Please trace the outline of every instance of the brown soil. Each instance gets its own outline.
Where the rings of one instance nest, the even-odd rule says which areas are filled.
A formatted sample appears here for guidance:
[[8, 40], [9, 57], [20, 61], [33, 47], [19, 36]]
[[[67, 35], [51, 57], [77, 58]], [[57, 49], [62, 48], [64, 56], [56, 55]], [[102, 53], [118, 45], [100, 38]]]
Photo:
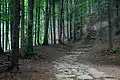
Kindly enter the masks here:
[[62, 56], [64, 56], [64, 53], [69, 50], [69, 47], [68, 47], [61, 45], [56, 45], [52, 46], [36, 46], [35, 48], [37, 53], [37, 57], [35, 61], [35, 59], [24, 59], [20, 60], [20, 73], [13, 73], [13, 78], [15, 79], [11, 79], [12, 77], [12, 75], [8, 72], [0, 73], [0, 80], [56, 80], [54, 74], [52, 61], [59, 59]]
[[[99, 43], [96, 44], [96, 42], [94, 46], [94, 43], [92, 49], [90, 52], [86, 54], [81, 54], [78, 58], [78, 62], [85, 64], [98, 69], [99, 70], [107, 73], [110, 74], [114, 75], [120, 79], [120, 56], [119, 55], [115, 55], [113, 54], [109, 55], [107, 49], [108, 51], [108, 45], [109, 44], [105, 43], [100, 44], [102, 43], [97, 44]], [[115, 43], [117, 44], [114, 44], [114, 46], [119, 46], [119, 43]]]

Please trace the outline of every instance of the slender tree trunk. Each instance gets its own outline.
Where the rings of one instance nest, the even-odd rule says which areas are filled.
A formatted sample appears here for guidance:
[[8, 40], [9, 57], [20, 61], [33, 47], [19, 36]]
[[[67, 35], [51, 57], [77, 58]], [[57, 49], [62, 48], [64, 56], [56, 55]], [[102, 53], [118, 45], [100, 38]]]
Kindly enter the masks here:
[[[119, 4], [116, 0], [116, 15], [118, 18], [119, 14]], [[119, 25], [117, 21], [116, 22], [116, 29], [118, 29]]]
[[109, 36], [108, 34], [109, 40], [109, 50], [113, 49], [112, 48], [112, 29], [111, 20], [111, 16], [110, 12], [111, 8], [110, 1], [108, 1], [108, 32]]
[[[75, 41], [76, 39], [76, 26], [78, 29], [77, 20], [77, 8], [75, 6], [74, 17], [74, 31], [73, 29], [74, 37], [73, 35]], [[77, 5], [77, 0], [74, 0], [74, 5]]]
[[[6, 44], [5, 49], [7, 50], [8, 45], [8, 41], [9, 29], [9, 20], [6, 20], [6, 43], [5, 41]], [[6, 0], [6, 10], [5, 11], [6, 15], [9, 15], [9, 9], [8, 11], [7, 6], [8, 2]]]
[[[57, 19], [58, 23], [58, 44], [60, 40], [60, 12], [58, 15], [58, 21]], [[58, 10], [59, 12], [61, 8], [60, 7], [60, 0], [58, 2]]]
[[68, 0], [66, 0], [66, 10], [67, 22], [67, 39], [69, 42], [69, 22], [68, 24], [69, 20], [68, 9]]
[[[2, 22], [3, 26], [2, 24], [2, 46], [4, 50], [4, 43], [5, 45], [4, 40], [4, 30], [5, 32], [4, 28], [5, 24], [4, 23], [4, 19]], [[2, 11], [3, 11], [2, 15], [5, 15], [5, 0], [3, 0], [3, 4]]]
[[41, 5], [40, 0], [38, 0], [38, 21], [37, 19], [38, 23], [38, 30], [37, 34], [38, 32], [37, 37], [37, 42], [39, 46], [40, 44], [40, 38], [39, 40], [40, 36], [40, 3]]
[[19, 31], [20, 17], [20, 0], [14, 0], [13, 3], [14, 1], [13, 6], [13, 23], [12, 30], [13, 28], [12, 35], [12, 66], [13, 70], [15, 68], [17, 68], [19, 60], [18, 62], [18, 59], [20, 54], [19, 51]]
[[24, 0], [21, 0], [21, 11], [22, 9], [21, 17], [22, 15], [21, 20], [21, 48], [25, 47], [24, 46], [24, 43], [25, 39], [24, 41], [25, 36], [23, 35], [25, 35], [24, 30], [24, 12], [25, 14], [24, 7]]
[[55, 17], [56, 19], [55, 14], [55, 6], [56, 8], [55, 4], [55, 0], [53, 0], [52, 3], [52, 10], [53, 14], [52, 12], [53, 20], [53, 25], [54, 37], [54, 44], [56, 44], [56, 26], [55, 28], [56, 24], [55, 26], [56, 21]]
[[[2, 28], [1, 23], [1, 19], [2, 13], [0, 13], [0, 48], [1, 46], [1, 26]], [[0, 12], [2, 12], [2, 11], [1, 7], [2, 9], [1, 5], [2, 5], [0, 2]], [[1, 0], [0, 1], [1, 3]]]
[[65, 3], [64, 5], [64, 0], [63, 1], [63, 9], [62, 14], [63, 12], [62, 17], [62, 30], [63, 32], [62, 33], [63, 37], [62, 35], [63, 40], [62, 40], [64, 44], [65, 38], [65, 19], [64, 14], [65, 16], [65, 9], [64, 11], [65, 5], [64, 7]]
[[36, 10], [35, 19], [35, 27], [34, 25], [35, 31], [35, 41], [34, 39], [35, 46], [37, 43], [36, 44], [37, 37], [37, 30], [38, 22], [37, 24], [38, 20], [37, 22], [38, 18], [37, 20], [38, 16], [38, 1], [36, 0], [36, 8], [35, 12]]
[[[11, 42], [11, 50], [12, 48], [12, 40], [13, 42], [12, 38], [13, 28], [13, 17], [11, 17], [10, 26], [10, 30]], [[13, 16], [14, 15], [13, 10], [14, 10], [12, 6], [15, 4], [13, 2], [15, 1], [11, 0], [10, 3], [10, 15]]]
[[49, 22], [51, 35], [51, 44], [53, 44], [53, 40], [52, 27], [52, 22], [51, 11], [51, 7], [52, 3], [51, 5], [52, 1], [53, 0], [49, 0], [49, 6], [50, 4], [49, 9], [49, 20], [50, 18]]
[[25, 56], [32, 56], [33, 52], [33, 16], [34, 4], [34, 0], [29, 0], [28, 3], [28, 39], [27, 50], [27, 54], [29, 54]]
[[59, 42], [61, 45], [62, 41], [62, 32], [63, 22], [62, 24], [63, 20], [63, 10], [64, 0], [61, 0], [61, 4], [60, 17], [60, 35]]
[[[81, 25], [80, 32], [82, 37], [83, 33], [83, 26], [82, 28], [83, 24], [83, 11], [81, 7]], [[81, 4], [84, 2], [81, 0]]]
[[49, 23], [49, 19], [48, 8], [48, 4], [49, 0], [46, 0], [46, 10], [45, 19], [45, 23], [44, 34], [44, 38], [43, 45], [48, 45], [48, 33]]
[[[72, 8], [71, 6], [70, 11], [70, 41], [73, 37], [72, 36], [72, 20], [73, 16], [71, 15], [73, 15]], [[70, 3], [72, 7], [72, 0], [70, 0]]]

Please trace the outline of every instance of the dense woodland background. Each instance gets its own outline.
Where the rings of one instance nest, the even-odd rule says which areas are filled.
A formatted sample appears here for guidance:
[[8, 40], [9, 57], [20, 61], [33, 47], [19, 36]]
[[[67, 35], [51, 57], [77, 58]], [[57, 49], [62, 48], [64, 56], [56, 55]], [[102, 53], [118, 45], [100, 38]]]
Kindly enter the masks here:
[[20, 55], [19, 49], [22, 49], [26, 57], [27, 56], [35, 55], [33, 46], [40, 45], [44, 45], [63, 44], [79, 40], [83, 40], [87, 42], [91, 40], [101, 40], [101, 42], [105, 42], [105, 41], [109, 42], [109, 49], [111, 50], [113, 46], [112, 45], [112, 41], [114, 37], [119, 35], [120, 33], [120, 28], [119, 24], [120, 18], [120, 1], [118, 0], [0, 0], [0, 44], [1, 50], [2, 48], [5, 52], [6, 51], [12, 50], [12, 64], [15, 65], [18, 61], [19, 53]]

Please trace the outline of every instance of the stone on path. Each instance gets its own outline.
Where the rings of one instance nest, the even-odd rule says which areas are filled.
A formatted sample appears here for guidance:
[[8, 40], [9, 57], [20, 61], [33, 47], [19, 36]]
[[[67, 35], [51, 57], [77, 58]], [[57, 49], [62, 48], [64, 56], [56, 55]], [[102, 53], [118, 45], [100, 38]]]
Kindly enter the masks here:
[[77, 79], [78, 80], [92, 80], [94, 79], [90, 76], [86, 75], [80, 75], [82, 76], [78, 76]]
[[108, 78], [104, 78], [104, 80], [120, 80], [118, 79], [114, 79]]
[[68, 52], [65, 54], [81, 54], [86, 52], [82, 51], [84, 52], [77, 51], [71, 51], [73, 52]]
[[57, 79], [60, 80], [75, 80], [71, 78], [66, 78], [64, 79]]
[[77, 76], [75, 75], [70, 75], [60, 74], [56, 74], [56, 78], [60, 79], [73, 78]]
[[106, 74], [104, 72], [100, 72], [97, 70], [93, 68], [89, 68], [88, 70], [89, 74], [93, 75], [94, 78], [101, 78]]

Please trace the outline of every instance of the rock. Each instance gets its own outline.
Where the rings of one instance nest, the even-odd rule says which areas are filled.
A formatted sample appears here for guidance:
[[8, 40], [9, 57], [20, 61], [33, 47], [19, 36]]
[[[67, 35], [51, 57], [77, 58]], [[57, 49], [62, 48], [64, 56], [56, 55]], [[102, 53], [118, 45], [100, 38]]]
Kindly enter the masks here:
[[77, 79], [78, 80], [90, 80], [94, 79], [90, 76], [86, 75], [80, 75], [82, 76], [78, 76]]
[[115, 76], [107, 74], [103, 74], [105, 75], [102, 77], [107, 78], [115, 78]]
[[101, 78], [106, 74], [104, 72], [100, 72], [93, 68], [91, 68], [88, 70], [89, 74], [92, 74], [94, 78]]
[[78, 73], [73, 73], [77, 76], [80, 76], [84, 74], [80, 72], [76, 72]]
[[77, 73], [79, 72], [75, 69], [71, 69], [71, 70], [73, 74]]
[[104, 80], [120, 80], [118, 79], [108, 78], [104, 78]]
[[76, 77], [76, 75], [70, 75], [60, 74], [56, 74], [56, 78], [59, 79], [72, 78]]
[[[66, 79], [62, 79], [63, 80], [75, 80], [71, 78], [64, 78]], [[58, 80], [62, 80], [60, 79], [58, 79]]]

